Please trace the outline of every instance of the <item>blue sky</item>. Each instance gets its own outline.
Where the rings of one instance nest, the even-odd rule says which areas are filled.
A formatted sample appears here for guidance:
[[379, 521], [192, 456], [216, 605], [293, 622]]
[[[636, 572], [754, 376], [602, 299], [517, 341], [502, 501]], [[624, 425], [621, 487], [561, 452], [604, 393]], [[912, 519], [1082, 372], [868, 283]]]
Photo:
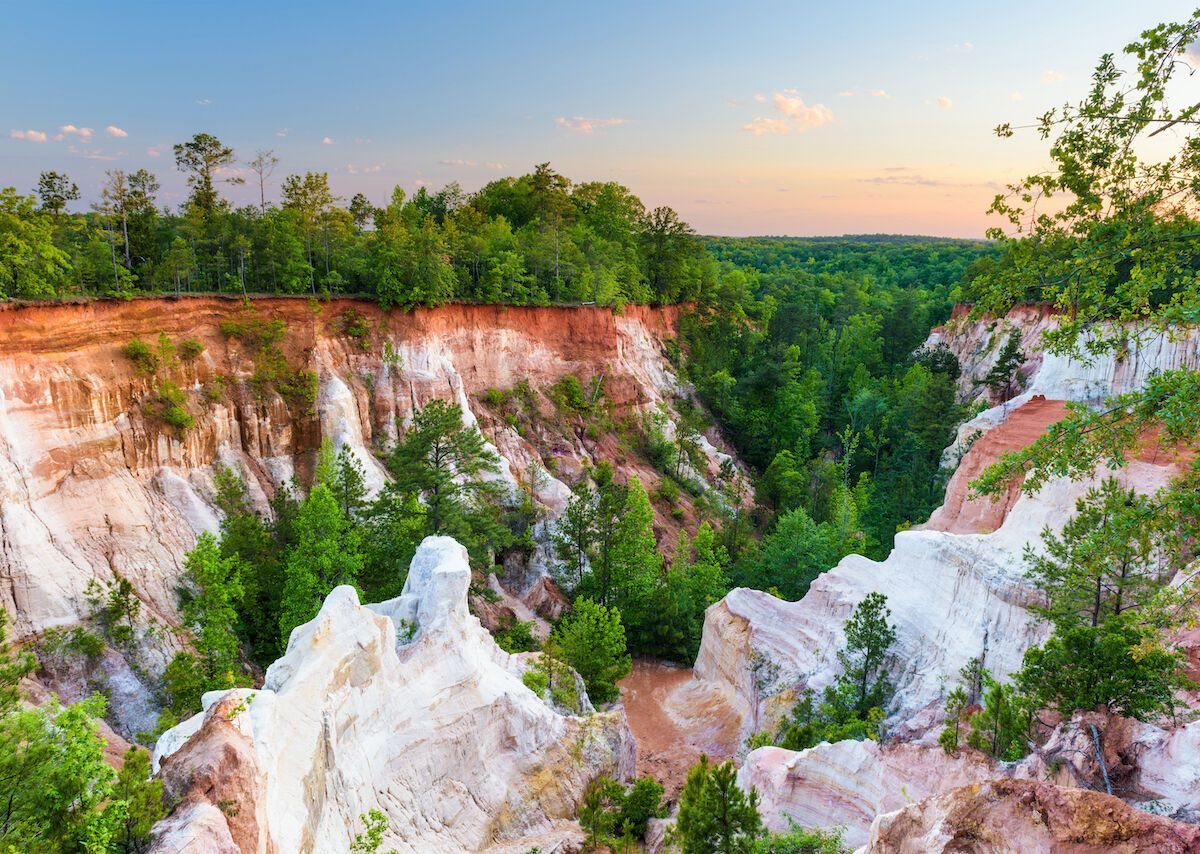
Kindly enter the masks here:
[[[397, 183], [408, 190], [458, 179], [467, 190], [547, 160], [573, 179], [619, 179], [652, 205], [670, 204], [702, 232], [728, 234], [820, 234], [882, 231], [980, 237], [988, 222], [984, 212], [997, 186], [1041, 165], [1044, 148], [1032, 135], [1001, 142], [990, 131], [999, 121], [1021, 122], [1082, 92], [1098, 55], [1119, 49], [1145, 27], [1191, 13], [1186, 2], [1014, 2], [1001, 4], [793, 3], [389, 3], [2, 3], [6, 48], [0, 56], [0, 184], [30, 191], [43, 168], [65, 171], [94, 199], [107, 169], [148, 167], [161, 176], [166, 204], [177, 204], [184, 192], [169, 147], [199, 131], [213, 132], [248, 160], [257, 148], [273, 148], [282, 161], [275, 183], [289, 172], [328, 170], [335, 193], [361, 192], [380, 204]], [[234, 200], [250, 201], [250, 188], [233, 188]]]

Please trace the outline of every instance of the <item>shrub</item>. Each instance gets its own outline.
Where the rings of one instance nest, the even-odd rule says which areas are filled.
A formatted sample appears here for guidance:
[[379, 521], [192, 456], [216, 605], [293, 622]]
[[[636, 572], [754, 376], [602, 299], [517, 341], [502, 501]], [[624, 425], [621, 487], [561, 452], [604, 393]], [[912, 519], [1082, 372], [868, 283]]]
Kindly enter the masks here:
[[495, 633], [494, 639], [501, 648], [507, 652], [512, 653], [531, 651], [537, 649], [537, 643], [531, 632], [532, 623], [525, 621], [517, 621], [510, 626]]
[[310, 410], [317, 398], [319, 386], [317, 374], [312, 370], [301, 368], [285, 378], [277, 380], [275, 384], [277, 390], [283, 397], [296, 404], [302, 404], [305, 411]]
[[178, 347], [178, 351], [181, 358], [186, 362], [192, 362], [204, 351], [205, 347], [199, 340], [193, 337], [189, 337], [181, 341]]
[[547, 393], [550, 398], [560, 410], [575, 414], [581, 414], [587, 412], [590, 408], [581, 383], [578, 377], [572, 374], [568, 374], [551, 386]]
[[121, 348], [121, 353], [133, 363], [139, 372], [146, 373], [154, 373], [158, 366], [158, 360], [150, 345], [135, 337]]
[[549, 686], [549, 679], [546, 673], [540, 670], [535, 669], [527, 671], [523, 674], [522, 679], [523, 684], [539, 697], [543, 697]]
[[767, 838], [758, 840], [752, 850], [753, 854], [841, 854], [849, 850], [844, 843], [844, 832], [842, 828], [827, 830], [804, 828], [796, 824], [789, 816], [789, 830], [784, 833], [772, 833]]
[[677, 483], [671, 477], [662, 477], [659, 481], [656, 487], [654, 496], [655, 500], [663, 502], [669, 505], [673, 505], [680, 498], [681, 491]]
[[176, 385], [169, 381], [161, 384], [158, 389], [160, 406], [162, 406], [162, 418], [167, 424], [179, 431], [185, 431], [195, 426], [195, 420], [186, 407], [186, 394]]
[[355, 308], [351, 307], [340, 316], [338, 325], [343, 335], [358, 341], [362, 349], [367, 349], [370, 332], [370, 326], [366, 317]]
[[507, 397], [505, 393], [499, 389], [495, 388], [488, 388], [484, 394], [482, 399], [485, 404], [494, 407], [500, 406], [506, 401]]

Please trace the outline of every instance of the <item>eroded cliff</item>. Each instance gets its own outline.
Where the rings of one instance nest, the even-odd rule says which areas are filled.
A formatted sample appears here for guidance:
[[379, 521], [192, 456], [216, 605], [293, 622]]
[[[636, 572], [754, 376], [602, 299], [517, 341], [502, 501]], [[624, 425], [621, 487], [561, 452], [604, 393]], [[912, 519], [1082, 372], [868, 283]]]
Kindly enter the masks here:
[[466, 608], [470, 573], [466, 551], [451, 538], [429, 537], [419, 547], [400, 598], [361, 606], [352, 587], [339, 587], [328, 596], [317, 618], [293, 630], [286, 654], [269, 668], [262, 691], [239, 689], [205, 696], [205, 711], [162, 735], [155, 756], [170, 795], [181, 801], [158, 835], [155, 851], [346, 852], [367, 811], [378, 809], [388, 818], [384, 846], [402, 852], [471, 852], [527, 837], [573, 839], [576, 831], [558, 824], [574, 818], [586, 784], [599, 774], [627, 780], [634, 771], [635, 747], [621, 708], [580, 718], [560, 715], [521, 682], [529, 662], [503, 652]]
[[[1047, 629], [1027, 610], [1034, 593], [1024, 576], [1024, 547], [1039, 547], [1042, 527], [1060, 528], [1089, 484], [1053, 479], [1035, 496], [1025, 496], [1015, 487], [997, 501], [970, 498], [967, 484], [1005, 451], [1023, 447], [1064, 413], [1067, 400], [1091, 404], [1138, 387], [1155, 371], [1182, 367], [1200, 369], [1200, 333], [1164, 335], [1132, 343], [1128, 353], [1087, 364], [1039, 352], [1038, 343], [1053, 319], [1041, 309], [1019, 308], [1003, 320], [967, 323], [961, 312], [947, 328], [933, 331], [929, 344], [945, 343], [963, 365], [961, 388], [965, 399], [986, 393], [977, 379], [989, 370], [1010, 330], [1017, 330], [1030, 359], [1021, 367], [1025, 385], [1017, 397], [987, 409], [962, 427], [945, 463], [955, 469], [944, 504], [924, 526], [897, 534], [894, 551], [880, 563], [853, 554], [819, 577], [802, 600], [789, 603], [755, 590], [736, 589], [708, 610], [693, 690], [718, 692], [741, 714], [743, 736], [762, 729], [776, 732], [800, 690], [828, 686], [841, 670], [836, 653], [843, 645], [842, 625], [857, 604], [871, 591], [886, 595], [897, 633], [888, 664], [897, 690], [887, 710], [889, 736], [910, 743], [887, 749], [857, 742], [823, 745], [801, 753], [767, 748], [752, 753], [741, 771], [741, 783], [763, 790], [767, 822], [783, 830], [787, 815], [818, 826], [847, 826], [850, 841], [865, 843], [871, 818], [910, 801], [948, 792], [967, 781], [1014, 773], [987, 761], [969, 770], [931, 743], [940, 727], [943, 697], [957, 682], [960, 669], [975, 656], [1000, 679], [1019, 668], [1025, 649], [1043, 640]], [[1136, 799], [1162, 799], [1172, 811], [1191, 812], [1191, 803], [1161, 772], [1167, 754], [1195, 738], [1188, 730], [1166, 731], [1148, 726], [1141, 727], [1139, 761], [1149, 785], [1128, 795]], [[1149, 493], [1167, 482], [1177, 470], [1177, 457], [1148, 440], [1139, 455], [1114, 473], [1123, 483]], [[1175, 769], [1190, 781], [1191, 771]]]

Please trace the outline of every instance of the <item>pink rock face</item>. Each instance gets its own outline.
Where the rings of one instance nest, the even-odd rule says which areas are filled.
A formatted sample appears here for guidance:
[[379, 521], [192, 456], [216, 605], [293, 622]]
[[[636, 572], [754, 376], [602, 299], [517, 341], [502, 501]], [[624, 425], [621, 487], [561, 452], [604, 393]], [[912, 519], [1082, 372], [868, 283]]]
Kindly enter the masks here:
[[970, 785], [877, 817], [864, 850], [868, 854], [936, 854], [956, 852], [1054, 852], [1058, 854], [1092, 854], [1099, 851], [1123, 854], [1183, 854], [1200, 850], [1200, 828], [1143, 812], [1103, 793], [1024, 780], [999, 780]]
[[1020, 495], [1021, 481], [1012, 482], [1002, 496], [974, 498], [970, 497], [970, 483], [981, 475], [986, 468], [998, 461], [1003, 453], [1024, 448], [1031, 444], [1051, 425], [1067, 414], [1065, 402], [1037, 396], [1015, 407], [1000, 424], [982, 435], [974, 441], [948, 483], [944, 502], [931, 516], [923, 529], [960, 534], [993, 532], [999, 528]]

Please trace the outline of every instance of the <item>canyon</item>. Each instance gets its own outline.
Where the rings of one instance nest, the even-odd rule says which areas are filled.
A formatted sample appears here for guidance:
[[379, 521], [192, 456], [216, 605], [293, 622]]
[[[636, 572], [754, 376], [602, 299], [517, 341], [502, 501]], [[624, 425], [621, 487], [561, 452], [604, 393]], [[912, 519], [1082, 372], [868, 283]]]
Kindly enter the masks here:
[[[388, 817], [385, 846], [402, 851], [566, 851], [581, 839], [574, 817], [590, 778], [653, 773], [674, 793], [700, 752], [738, 758], [740, 785], [758, 789], [767, 826], [844, 827], [847, 843], [873, 851], [952, 850], [966, 827], [983, 827], [998, 840], [1039, 810], [1050, 830], [1022, 837], [1035, 850], [1060, 831], [1099, 843], [1112, 826], [1087, 822], [1099, 812], [1174, 851], [1200, 844], [1186, 827], [1100, 795], [1083, 724], [1099, 725], [1109, 766], [1129, 769], [1123, 797], [1185, 819], [1200, 815], [1200, 724], [1166, 727], [1096, 719], [1064, 722], [1046, 747], [1015, 767], [970, 754], [947, 757], [936, 743], [944, 695], [975, 656], [1000, 678], [1011, 674], [1047, 630], [1033, 616], [1021, 555], [1046, 526], [1061, 527], [1088, 484], [1056, 479], [1032, 497], [1014, 486], [996, 502], [971, 497], [968, 483], [1002, 452], [1027, 445], [1073, 401], [1091, 404], [1140, 386], [1154, 370], [1200, 366], [1200, 335], [1160, 336], [1135, 345], [1125, 357], [1084, 364], [1042, 353], [1038, 344], [1054, 318], [1038, 307], [1019, 307], [1003, 320], [972, 321], [961, 311], [929, 337], [959, 358], [963, 399], [979, 394], [973, 379], [988, 371], [1008, 330], [1017, 329], [1027, 354], [1022, 392], [963, 423], [944, 460], [952, 470], [943, 504], [923, 526], [897, 533], [894, 551], [881, 563], [852, 554], [820, 576], [803, 599], [789, 603], [762, 591], [737, 588], [709, 608], [694, 669], [638, 661], [623, 687], [624, 704], [588, 715], [566, 714], [522, 684], [529, 657], [503, 653], [468, 607], [471, 572], [462, 546], [443, 537], [425, 540], [398, 599], [364, 605], [351, 587], [333, 590], [316, 618], [294, 630], [286, 652], [264, 674], [263, 687], [205, 695], [203, 711], [163, 734], [154, 761], [178, 805], [156, 834], [157, 851], [346, 851], [369, 809]], [[243, 473], [254, 506], [265, 514], [277, 488], [310, 478], [322, 439], [353, 452], [376, 490], [387, 475], [377, 455], [400, 436], [415, 409], [436, 398], [455, 401], [500, 454], [504, 482], [529, 492], [539, 511], [533, 559], [489, 579], [503, 607], [542, 624], [563, 605], [547, 578], [547, 533], [584, 466], [610, 461], [620, 476], [655, 481], [659, 475], [611, 434], [515, 425], [486, 401], [489, 392], [527, 383], [537, 393], [568, 376], [600, 378], [612, 413], [647, 414], [690, 392], [667, 357], [679, 309], [520, 308], [463, 304], [393, 313], [354, 300], [196, 298], [5, 307], [0, 312], [0, 596], [22, 643], [89, 618], [88, 582], [132, 582], [148, 632], [134, 658], [106, 652], [98, 667], [112, 701], [113, 741], [152, 728], [157, 711], [146, 669], [161, 669], [178, 648], [176, 591], [184, 553], [219, 522], [213, 479], [218, 464]], [[838, 742], [800, 751], [740, 746], [754, 733], [778, 731], [801, 689], [821, 689], [836, 677], [845, 619], [871, 591], [886, 594], [898, 635], [890, 658], [897, 692], [888, 709], [887, 742]], [[156, 405], [163, 376], [142, 371], [120, 349], [134, 338], [153, 344], [161, 335], [204, 345], [192, 360], [175, 359], [169, 377], [184, 391], [196, 424], [183, 432], [164, 424]], [[311, 401], [256, 382], [263, 357], [241, 330], [282, 323], [279, 352], [291, 371], [312, 371]], [[1126, 484], [1151, 493], [1178, 472], [1177, 459], [1150, 441], [1115, 474]], [[698, 519], [693, 500], [684, 493], [678, 515], [656, 505], [655, 532], [663, 547]], [[715, 483], [732, 459], [716, 430], [704, 436], [705, 480]], [[82, 693], [69, 674], [43, 673], [29, 692]]]

